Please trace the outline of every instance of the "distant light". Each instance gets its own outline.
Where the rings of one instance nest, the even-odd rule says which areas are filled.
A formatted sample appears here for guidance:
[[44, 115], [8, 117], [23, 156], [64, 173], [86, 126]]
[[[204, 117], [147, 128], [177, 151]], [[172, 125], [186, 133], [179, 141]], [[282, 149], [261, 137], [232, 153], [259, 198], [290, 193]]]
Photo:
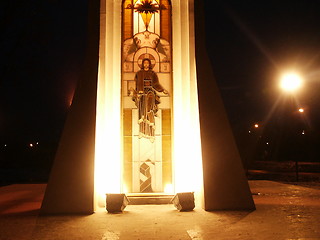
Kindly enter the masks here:
[[257, 128], [259, 127], [259, 124], [255, 124], [254, 127]]
[[304, 110], [303, 108], [299, 108], [299, 110], [298, 110], [301, 114], [302, 112], [303, 114]]
[[36, 145], [40, 144], [38, 143], [40, 142], [36, 142]]
[[280, 87], [284, 90], [288, 92], [293, 92], [300, 88], [302, 84], [302, 79], [298, 74], [294, 73], [286, 73], [288, 74], [284, 74], [281, 78]]
[[267, 145], [269, 145], [269, 142], [266, 142]]
[[7, 144], [4, 144], [4, 147], [7, 147]]
[[249, 132], [248, 130], [249, 134], [251, 133], [250, 129]]
[[31, 143], [28, 145], [31, 147], [35, 146]]
[[305, 130], [303, 130], [301, 134], [304, 135], [305, 134]]

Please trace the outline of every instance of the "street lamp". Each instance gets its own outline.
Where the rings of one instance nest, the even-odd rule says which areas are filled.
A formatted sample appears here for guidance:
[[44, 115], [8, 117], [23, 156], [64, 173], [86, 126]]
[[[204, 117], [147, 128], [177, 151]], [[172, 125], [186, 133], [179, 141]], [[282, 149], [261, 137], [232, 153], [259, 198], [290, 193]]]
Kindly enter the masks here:
[[280, 85], [281, 89], [282, 89], [287, 92], [291, 92], [291, 93], [296, 91], [301, 87], [303, 82], [302, 78], [299, 74], [292, 72], [287, 73], [283, 74], [280, 81]]
[[[287, 72], [281, 76], [280, 83], [280, 88], [287, 93], [288, 93], [292, 94], [296, 92], [301, 88], [303, 84], [303, 80], [301, 76], [298, 74], [294, 72]], [[299, 175], [298, 162], [296, 158], [295, 160], [295, 167], [296, 177], [296, 181], [299, 181]], [[304, 109], [303, 108], [299, 108], [298, 112], [303, 113], [304, 111]]]

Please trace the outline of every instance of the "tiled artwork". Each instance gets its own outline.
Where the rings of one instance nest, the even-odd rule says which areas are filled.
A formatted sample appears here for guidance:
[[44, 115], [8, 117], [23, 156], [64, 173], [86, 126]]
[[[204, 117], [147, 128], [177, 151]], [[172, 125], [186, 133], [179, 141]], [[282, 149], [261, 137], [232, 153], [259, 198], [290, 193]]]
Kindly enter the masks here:
[[[142, 193], [151, 192], [163, 192], [165, 185], [171, 183], [172, 172], [171, 163], [171, 114], [172, 96], [173, 90], [172, 86], [171, 19], [171, 10], [170, 1], [164, 0], [160, 1], [156, 0], [152, 0], [153, 10], [146, 10], [147, 6], [145, 2], [129, 0], [125, 0], [123, 4], [123, 21], [122, 32], [123, 36], [122, 49], [122, 74], [121, 78], [122, 110], [123, 116], [122, 120], [123, 132], [123, 181], [126, 189], [130, 192]], [[165, 127], [162, 126], [162, 111], [164, 110]], [[145, 63], [148, 63], [148, 67], [145, 67]], [[163, 169], [166, 169], [165, 174]]]

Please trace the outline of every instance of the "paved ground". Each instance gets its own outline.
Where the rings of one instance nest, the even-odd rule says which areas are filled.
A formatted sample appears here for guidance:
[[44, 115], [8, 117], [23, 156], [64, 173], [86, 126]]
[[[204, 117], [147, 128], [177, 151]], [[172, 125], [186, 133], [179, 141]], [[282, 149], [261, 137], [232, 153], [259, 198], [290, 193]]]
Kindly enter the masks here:
[[83, 239], [87, 240], [96, 239], [100, 240], [135, 239], [204, 239], [231, 240], [235, 239], [256, 240], [265, 239], [272, 240], [276, 239], [297, 240], [320, 240], [320, 183], [299, 183], [299, 185], [281, 183], [269, 181], [249, 181], [257, 210], [251, 212], [241, 211], [229, 211], [207, 212], [201, 209], [196, 209], [191, 212], [179, 212], [171, 205], [128, 205], [123, 214], [109, 214], [105, 212], [100, 212], [87, 216], [38, 216], [38, 212], [46, 185], [42, 184], [11, 185], [0, 188], [0, 240], [15, 239], [25, 239], [62, 240]]

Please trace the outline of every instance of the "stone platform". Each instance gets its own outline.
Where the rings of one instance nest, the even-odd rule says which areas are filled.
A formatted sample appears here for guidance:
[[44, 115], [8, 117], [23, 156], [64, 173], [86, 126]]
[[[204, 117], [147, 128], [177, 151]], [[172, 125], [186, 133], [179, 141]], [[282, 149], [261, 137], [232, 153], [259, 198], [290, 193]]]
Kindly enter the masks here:
[[261, 181], [249, 181], [256, 207], [256, 211], [223, 211], [207, 212], [202, 209], [198, 208], [190, 212], [178, 212], [172, 204], [154, 205], [128, 205], [123, 213], [111, 214], [101, 210], [91, 215], [43, 216], [38, 215], [46, 184], [23, 184], [0, 187], [0, 240], [18, 239], [33, 240], [68, 240], [72, 239], [83, 240], [96, 239], [100, 240], [135, 239], [145, 240], [156, 239], [171, 239], [176, 240], [181, 239], [216, 240], [279, 240], [320, 240], [320, 186], [319, 182], [311, 183], [284, 183], [259, 180]]
[[171, 204], [171, 201], [174, 196], [175, 195], [156, 194], [150, 193], [146, 193], [148, 194], [128, 194], [127, 196], [129, 200], [129, 205], [137, 205], [156, 204], [156, 205], [163, 204]]

